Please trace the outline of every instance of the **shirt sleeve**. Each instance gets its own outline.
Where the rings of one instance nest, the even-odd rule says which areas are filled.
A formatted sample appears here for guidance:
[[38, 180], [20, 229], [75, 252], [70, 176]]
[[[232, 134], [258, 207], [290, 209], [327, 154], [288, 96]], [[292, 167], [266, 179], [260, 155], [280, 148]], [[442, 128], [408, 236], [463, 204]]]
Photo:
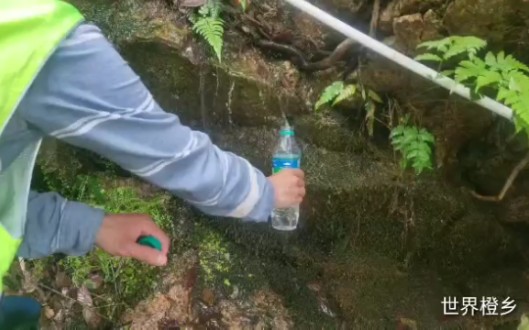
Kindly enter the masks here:
[[18, 252], [19, 256], [26, 258], [40, 258], [57, 253], [63, 253], [69, 255], [78, 256], [86, 254], [92, 249], [105, 214], [102, 210], [80, 203], [69, 201], [56, 193], [37, 193], [32, 191], [29, 196], [25, 237]]
[[273, 188], [262, 172], [255, 168], [246, 160], [232, 153], [224, 151], [215, 146], [207, 135], [183, 125], [175, 114], [163, 111], [139, 78], [106, 39], [98, 28], [85, 23], [75, 30], [70, 37], [63, 42], [47, 63], [28, 91], [20, 106], [21, 114], [31, 125], [45, 134], [70, 144], [96, 152], [144, 180], [164, 189], [185, 200], [207, 214], [239, 218], [255, 221], [267, 221], [274, 205]]

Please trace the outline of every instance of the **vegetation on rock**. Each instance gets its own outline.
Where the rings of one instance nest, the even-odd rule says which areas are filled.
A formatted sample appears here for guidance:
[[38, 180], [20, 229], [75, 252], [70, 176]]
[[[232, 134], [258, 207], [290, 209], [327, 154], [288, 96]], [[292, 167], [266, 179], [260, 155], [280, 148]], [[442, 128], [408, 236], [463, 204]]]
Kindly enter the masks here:
[[[222, 52], [224, 41], [224, 21], [221, 17], [224, 4], [223, 5], [223, 0], [206, 0], [204, 4], [200, 6], [196, 13], [193, 13], [190, 17], [190, 19], [193, 24], [193, 30], [204, 39], [213, 50], [218, 60], [222, 62]], [[246, 0], [238, 1], [238, 4], [245, 12], [247, 4]]]
[[[458, 81], [470, 87], [478, 96], [489, 95], [513, 109], [517, 133], [522, 131], [529, 136], [529, 67], [516, 59], [511, 55], [506, 55], [503, 50], [496, 54], [490, 51], [480, 57], [478, 52], [484, 49], [487, 45], [487, 41], [474, 37], [451, 36], [440, 40], [422, 43], [419, 47], [431, 51], [415, 57], [419, 60], [437, 62], [441, 68], [446, 62], [450, 69], [443, 69], [443, 74], [453, 77]], [[456, 65], [450, 65], [450, 60], [456, 60]]]
[[[435, 142], [433, 135], [425, 129], [414, 126], [408, 124], [408, 118], [406, 118], [403, 123], [391, 129], [390, 139], [395, 151], [399, 152], [402, 156], [400, 163], [401, 168], [405, 170], [409, 167], [412, 167], [417, 175], [421, 174], [425, 169], [432, 169], [432, 149]], [[365, 118], [369, 135], [373, 137], [373, 127], [376, 119], [375, 114], [376, 107], [375, 104], [382, 104], [383, 102], [379, 95], [371, 89], [367, 89], [361, 84], [346, 84], [342, 81], [335, 81], [324, 89], [319, 99], [315, 105], [315, 109], [319, 110], [325, 105], [331, 105], [334, 107], [345, 101], [350, 100], [357, 96], [361, 98], [366, 113]]]

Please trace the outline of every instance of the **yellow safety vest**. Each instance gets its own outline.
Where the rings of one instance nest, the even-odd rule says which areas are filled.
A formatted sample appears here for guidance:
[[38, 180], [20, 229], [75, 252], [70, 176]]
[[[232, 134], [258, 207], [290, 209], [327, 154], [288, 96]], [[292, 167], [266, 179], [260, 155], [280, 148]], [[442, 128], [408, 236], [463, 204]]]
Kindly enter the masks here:
[[[0, 0], [0, 137], [13, 113], [36, 76], [63, 39], [77, 26], [83, 21], [83, 16], [70, 4], [57, 0]], [[23, 238], [31, 178], [36, 157], [41, 140], [26, 147], [6, 168], [0, 168], [0, 295], [3, 287], [2, 281], [12, 262]]]

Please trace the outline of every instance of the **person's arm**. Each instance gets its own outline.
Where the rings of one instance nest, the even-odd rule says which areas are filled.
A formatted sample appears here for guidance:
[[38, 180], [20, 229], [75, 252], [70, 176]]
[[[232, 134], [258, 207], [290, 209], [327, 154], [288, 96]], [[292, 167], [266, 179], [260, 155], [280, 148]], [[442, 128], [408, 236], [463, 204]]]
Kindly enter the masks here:
[[206, 134], [191, 129], [181, 124], [177, 116], [163, 111], [138, 77], [104, 37], [98, 28], [91, 25], [82, 25], [58, 48], [31, 86], [19, 107], [23, 117], [34, 127], [43, 133], [77, 146], [93, 151], [109, 159], [143, 179], [180, 197], [208, 214], [241, 218], [257, 221], [266, 221], [274, 206], [274, 190], [269, 180], [246, 160], [231, 153], [223, 151], [214, 145]]
[[[134, 214], [121, 214], [117, 215], [105, 214], [103, 210], [91, 207], [82, 203], [69, 201], [56, 193], [38, 193], [31, 190], [28, 202], [28, 208], [24, 239], [17, 253], [19, 257], [36, 259], [59, 253], [74, 256], [84, 255], [91, 251], [95, 244], [107, 252], [115, 256], [130, 257], [157, 266], [166, 265], [169, 246], [169, 238], [154, 222], [148, 215]], [[142, 236], [154, 236], [162, 243], [162, 251], [157, 251], [151, 248], [139, 245], [136, 241]]]
[[56, 193], [37, 193], [32, 191], [29, 196], [26, 226], [25, 231], [25, 237], [18, 252], [19, 256], [26, 258], [40, 258], [57, 253], [62, 253], [75, 256], [83, 255], [91, 250], [105, 215], [103, 211], [81, 203], [69, 201]]

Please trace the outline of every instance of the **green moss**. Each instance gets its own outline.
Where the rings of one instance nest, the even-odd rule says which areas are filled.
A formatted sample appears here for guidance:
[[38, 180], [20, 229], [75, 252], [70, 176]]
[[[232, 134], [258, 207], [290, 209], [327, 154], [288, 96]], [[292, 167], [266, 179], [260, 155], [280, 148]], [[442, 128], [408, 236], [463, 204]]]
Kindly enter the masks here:
[[[132, 67], [141, 75], [146, 84], [162, 107], [167, 111], [177, 113], [186, 124], [195, 121], [204, 121], [211, 126], [218, 125], [228, 125], [231, 121], [236, 124], [252, 126], [263, 125], [269, 125], [281, 117], [281, 109], [287, 112], [296, 110], [301, 102], [291, 96], [282, 98], [277, 91], [272, 90], [268, 83], [257, 76], [243, 76], [238, 72], [231, 71], [225, 67], [207, 67], [201, 68], [182, 55], [182, 50], [175, 45], [157, 40], [152, 36], [149, 40], [131, 43], [124, 43], [121, 47], [122, 54], [130, 62]], [[204, 70], [204, 90], [200, 90], [200, 70]], [[205, 112], [201, 111], [201, 97], [200, 93], [204, 93], [205, 107]], [[283, 102], [297, 106], [283, 107]]]
[[[231, 121], [237, 124], [253, 125], [268, 124], [281, 117], [281, 111], [292, 113], [304, 110], [304, 101], [292, 93], [283, 93], [282, 89], [274, 88], [280, 82], [279, 78], [292, 73], [281, 66], [266, 61], [256, 53], [240, 55], [238, 51], [233, 50], [222, 64], [210, 62], [206, 59], [201, 59], [201, 46], [192, 41], [192, 32], [184, 22], [183, 17], [170, 8], [162, 1], [129, 0], [116, 2], [83, 0], [70, 0], [92, 21], [102, 28], [110, 40], [119, 48], [121, 53], [142, 78], [162, 107], [168, 111], [177, 111], [184, 121], [199, 120], [214, 123], [227, 124]], [[201, 110], [200, 91], [204, 94], [206, 115]], [[200, 90], [200, 70], [204, 70], [204, 89]], [[206, 64], [201, 66], [195, 63]]]
[[318, 114], [309, 115], [297, 118], [294, 123], [296, 130], [296, 135], [304, 141], [313, 145], [333, 151], [344, 152], [350, 151], [355, 152], [360, 152], [369, 148], [369, 145], [359, 132], [354, 132], [346, 121], [346, 119], [335, 113], [316, 113]]
[[[83, 174], [83, 168], [89, 164], [83, 164], [78, 155], [79, 150], [66, 146], [54, 147], [54, 158], [44, 151], [39, 160], [39, 175], [43, 190], [56, 191], [73, 200], [85, 203], [94, 207], [102, 208], [108, 213], [115, 213], [148, 214], [165, 231], [171, 235], [176, 229], [171, 215], [172, 211], [169, 207], [171, 199], [169, 195], [158, 193], [147, 196], [135, 182], [122, 180], [107, 171], [95, 172], [91, 175]], [[159, 275], [157, 269], [131, 259], [117, 258], [109, 255], [100, 249], [96, 249], [85, 257], [68, 257], [61, 259], [58, 263], [59, 267], [65, 270], [71, 277], [76, 286], [86, 285], [91, 288], [93, 275], [99, 275], [103, 280], [103, 286], [95, 292], [108, 300], [119, 303], [110, 304], [108, 308], [103, 308], [102, 314], [110, 319], [116, 319], [127, 306], [132, 305], [149, 294], [156, 286]], [[34, 262], [33, 268], [46, 269], [55, 263], [56, 257], [46, 259]], [[68, 160], [74, 166], [62, 166], [57, 157]]]
[[335, 320], [325, 314], [318, 311], [318, 298], [303, 284], [314, 278], [319, 268], [316, 255], [310, 256], [310, 251], [314, 251], [310, 247], [302, 246], [308, 250], [301, 252], [298, 240], [280, 235], [265, 224], [244, 224], [238, 221], [200, 217], [195, 226], [195, 238], [200, 257], [201, 273], [201, 286], [213, 287], [221, 291], [221, 295], [230, 296], [240, 301], [244, 301], [259, 290], [271, 290], [280, 296], [298, 328], [334, 328]]
[[199, 252], [200, 264], [203, 275], [202, 279], [206, 285], [211, 285], [215, 286], [224, 284], [231, 287], [231, 282], [228, 277], [230, 276], [233, 265], [233, 261], [229, 251], [230, 249], [229, 243], [218, 233], [207, 229], [200, 224], [195, 227], [197, 234], [195, 238], [199, 247]]
[[134, 35], [152, 32], [155, 27], [154, 20], [146, 20], [144, 16], [148, 15], [143, 8], [142, 2], [134, 0], [128, 0], [116, 2], [111, 2], [103, 0], [92, 0], [88, 1], [80, 0], [67, 0], [82, 12], [87, 21], [95, 23], [100, 28], [104, 31], [109, 40], [117, 44], [118, 42], [129, 39]]
[[[100, 249], [97, 249], [85, 257], [67, 257], [59, 263], [71, 275], [74, 282], [78, 287], [90, 281], [90, 275], [97, 273], [103, 277], [104, 288], [102, 292], [113, 295], [113, 300], [122, 302], [126, 304], [132, 304], [145, 296], [155, 288], [159, 272], [154, 268], [131, 259], [118, 258], [110, 256]], [[84, 177], [80, 177], [81, 185], [76, 200], [94, 206], [104, 208], [107, 213], [127, 213], [148, 214], [165, 232], [172, 233], [175, 228], [168, 210], [167, 202], [171, 199], [165, 195], [158, 195], [148, 198], [141, 196], [141, 192], [132, 187], [119, 187], [111, 189], [105, 189], [102, 181], [110, 178]], [[107, 311], [111, 319], [120, 313], [121, 309], [114, 309]]]

